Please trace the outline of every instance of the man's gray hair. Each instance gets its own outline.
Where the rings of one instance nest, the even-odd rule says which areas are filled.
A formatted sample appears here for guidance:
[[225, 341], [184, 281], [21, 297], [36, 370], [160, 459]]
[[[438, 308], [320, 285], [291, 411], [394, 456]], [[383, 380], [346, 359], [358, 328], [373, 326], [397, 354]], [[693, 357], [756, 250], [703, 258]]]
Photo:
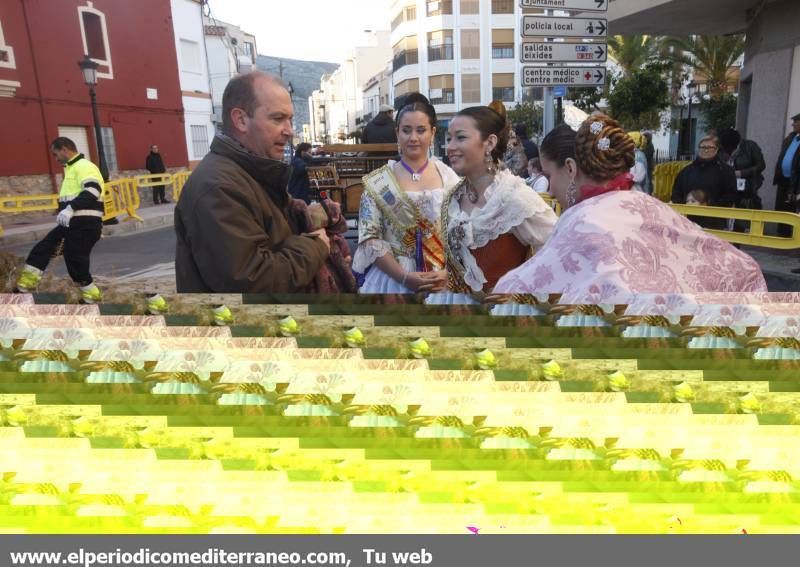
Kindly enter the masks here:
[[231, 112], [235, 107], [244, 111], [248, 116], [252, 117], [258, 105], [255, 89], [256, 82], [260, 79], [266, 80], [285, 88], [283, 84], [277, 77], [261, 71], [255, 71], [250, 73], [239, 75], [230, 80], [225, 89], [222, 99], [222, 110], [223, 116], [222, 131], [229, 135], [233, 133], [233, 128]]

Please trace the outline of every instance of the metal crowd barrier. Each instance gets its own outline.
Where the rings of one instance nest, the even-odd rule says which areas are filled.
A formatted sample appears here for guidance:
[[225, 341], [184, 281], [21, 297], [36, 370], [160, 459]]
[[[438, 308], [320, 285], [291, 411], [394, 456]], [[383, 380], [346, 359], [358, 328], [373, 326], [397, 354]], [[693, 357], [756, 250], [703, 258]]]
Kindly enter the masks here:
[[[173, 185], [173, 197], [176, 203], [183, 187], [191, 172], [187, 171], [181, 171], [174, 174], [164, 174], [146, 175], [116, 179], [106, 182], [104, 199], [105, 213], [103, 220], [107, 220], [127, 213], [125, 221], [132, 220], [143, 221], [137, 212], [141, 204], [139, 188], [163, 185]], [[34, 212], [44, 212], [55, 211], [58, 206], [58, 194], [40, 194], [38, 195], [10, 196], [0, 196], [0, 214], [18, 214]], [[5, 232], [0, 224], [0, 236]]]

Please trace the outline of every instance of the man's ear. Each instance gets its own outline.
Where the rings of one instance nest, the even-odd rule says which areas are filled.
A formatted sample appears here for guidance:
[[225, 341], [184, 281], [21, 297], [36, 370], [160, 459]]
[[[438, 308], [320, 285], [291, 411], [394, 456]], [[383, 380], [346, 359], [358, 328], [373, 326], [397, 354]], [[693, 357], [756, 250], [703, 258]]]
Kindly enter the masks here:
[[249, 118], [245, 110], [238, 108], [233, 108], [230, 112], [231, 122], [234, 129], [239, 132], [246, 132]]

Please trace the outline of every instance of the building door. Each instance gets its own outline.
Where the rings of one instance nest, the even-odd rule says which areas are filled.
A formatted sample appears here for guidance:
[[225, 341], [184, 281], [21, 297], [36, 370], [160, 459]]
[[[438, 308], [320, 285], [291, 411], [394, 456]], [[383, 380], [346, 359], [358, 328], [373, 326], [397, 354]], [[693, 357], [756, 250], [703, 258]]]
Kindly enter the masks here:
[[58, 126], [58, 133], [59, 137], [65, 137], [70, 139], [75, 143], [78, 152], [83, 154], [88, 159], [92, 159], [91, 154], [89, 150], [89, 146], [87, 128], [83, 126]]

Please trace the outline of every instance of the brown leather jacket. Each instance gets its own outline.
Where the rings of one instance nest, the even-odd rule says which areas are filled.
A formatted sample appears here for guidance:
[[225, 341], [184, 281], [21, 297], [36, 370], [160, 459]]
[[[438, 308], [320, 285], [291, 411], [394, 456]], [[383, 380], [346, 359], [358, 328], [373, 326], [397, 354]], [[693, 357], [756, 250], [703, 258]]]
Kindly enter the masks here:
[[186, 182], [175, 210], [174, 223], [177, 239], [175, 264], [178, 293], [303, 293], [319, 271], [328, 256], [328, 250], [324, 243], [314, 238], [297, 234], [296, 224], [289, 219], [290, 197], [286, 189], [291, 168], [282, 162], [256, 157], [233, 139], [219, 135], [212, 141], [211, 150]]

